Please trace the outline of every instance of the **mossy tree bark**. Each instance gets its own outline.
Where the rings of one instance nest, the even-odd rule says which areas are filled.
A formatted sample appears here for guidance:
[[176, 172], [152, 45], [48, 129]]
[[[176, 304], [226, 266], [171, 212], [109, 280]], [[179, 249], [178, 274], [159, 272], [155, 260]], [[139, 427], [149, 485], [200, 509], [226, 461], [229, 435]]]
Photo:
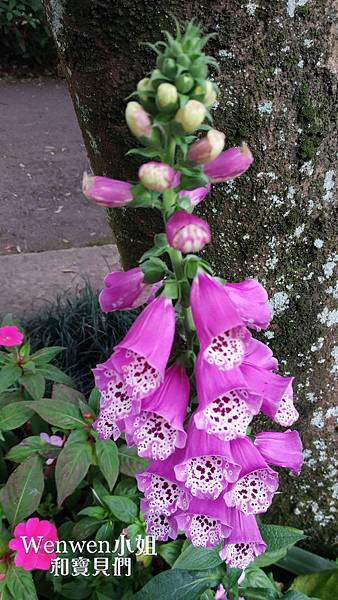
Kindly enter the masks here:
[[[334, 0], [231, 1], [181, 2], [174, 0], [115, 0], [44, 0], [47, 15], [56, 43], [94, 173], [125, 179], [135, 179], [137, 163], [134, 158], [125, 158], [125, 153], [134, 143], [124, 123], [125, 98], [135, 89], [135, 84], [153, 64], [154, 56], [140, 43], [159, 39], [162, 28], [171, 28], [170, 13], [182, 18], [198, 17], [207, 31], [215, 31], [219, 34], [208, 50], [219, 59], [221, 98], [215, 116], [216, 126], [226, 132], [227, 145], [235, 145], [246, 139], [255, 155], [254, 167], [243, 178], [215, 187], [200, 211], [212, 224], [213, 242], [206, 255], [225, 277], [238, 280], [244, 277], [256, 277], [265, 284], [272, 298], [275, 316], [271, 330], [262, 336], [280, 358], [282, 372], [295, 374], [297, 406], [301, 414], [299, 425], [306, 450], [306, 462], [300, 478], [286, 477], [269, 515], [269, 520], [305, 528], [308, 537], [307, 546], [316, 551], [332, 554], [331, 542], [335, 521], [333, 493], [334, 476], [333, 455], [334, 410], [332, 405], [334, 366], [337, 348], [333, 346], [333, 333], [337, 312], [332, 309], [337, 292], [332, 280], [336, 256], [334, 252], [334, 173], [337, 72], [337, 49], [334, 45]], [[140, 210], [118, 210], [109, 217], [125, 268], [134, 265], [143, 250], [151, 245], [153, 233], [162, 227], [152, 212]]]

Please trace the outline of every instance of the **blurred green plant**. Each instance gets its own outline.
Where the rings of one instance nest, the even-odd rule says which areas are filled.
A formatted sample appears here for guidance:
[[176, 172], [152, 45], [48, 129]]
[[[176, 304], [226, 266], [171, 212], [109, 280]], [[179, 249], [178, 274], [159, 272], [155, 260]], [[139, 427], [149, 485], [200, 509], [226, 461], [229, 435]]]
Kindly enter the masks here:
[[15, 62], [18, 58], [23, 59], [27, 62], [40, 65], [47, 65], [52, 64], [55, 60], [55, 52], [50, 32], [45, 22], [41, 0], [0, 0], [0, 52], [1, 58], [7, 62]]

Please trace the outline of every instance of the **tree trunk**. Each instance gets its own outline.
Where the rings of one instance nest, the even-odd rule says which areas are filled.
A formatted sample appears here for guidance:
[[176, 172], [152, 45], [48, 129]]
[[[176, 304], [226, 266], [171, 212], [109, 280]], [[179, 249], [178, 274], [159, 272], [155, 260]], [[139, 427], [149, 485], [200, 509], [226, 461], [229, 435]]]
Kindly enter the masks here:
[[[169, 14], [184, 18], [198, 17], [207, 32], [216, 31], [219, 37], [210, 43], [208, 50], [221, 64], [219, 108], [214, 113], [216, 126], [225, 131], [228, 147], [247, 140], [255, 157], [254, 167], [242, 178], [215, 186], [199, 212], [212, 223], [213, 241], [206, 254], [218, 271], [227, 278], [237, 280], [246, 277], [257, 277], [268, 289], [276, 313], [271, 329], [262, 336], [280, 359], [282, 372], [296, 375], [296, 399], [300, 414], [299, 426], [306, 450], [306, 462], [300, 478], [286, 477], [268, 515], [269, 520], [305, 528], [308, 548], [331, 555], [335, 516], [332, 486], [334, 482], [333, 451], [334, 413], [333, 405], [333, 359], [337, 357], [337, 347], [333, 348], [333, 331], [337, 313], [332, 307], [337, 291], [332, 280], [336, 257], [334, 253], [334, 170], [335, 142], [337, 49], [334, 45], [334, 10], [337, 3], [329, 0], [287, 0], [271, 1], [215, 0], [180, 2], [176, 0], [114, 0], [45, 0], [46, 11], [65, 73], [94, 173], [125, 179], [136, 179], [136, 158], [125, 158], [126, 151], [135, 144], [124, 123], [125, 98], [135, 89], [136, 83], [154, 63], [154, 56], [141, 42], [159, 40], [161, 29], [173, 29]], [[162, 227], [153, 212], [137, 209], [115, 210], [109, 218], [125, 268], [134, 265], [143, 250], [151, 245], [153, 233]]]

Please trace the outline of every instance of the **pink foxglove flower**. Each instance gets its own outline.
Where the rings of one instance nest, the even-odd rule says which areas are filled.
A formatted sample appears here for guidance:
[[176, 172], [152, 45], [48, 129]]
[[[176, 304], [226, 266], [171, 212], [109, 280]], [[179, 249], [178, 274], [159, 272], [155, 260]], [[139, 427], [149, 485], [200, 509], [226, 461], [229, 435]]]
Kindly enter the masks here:
[[266, 414], [273, 416], [284, 403], [283, 399], [288, 392], [292, 377], [282, 377], [271, 372], [271, 370], [277, 368], [277, 362], [268, 346], [252, 338], [245, 351], [243, 361], [239, 367], [226, 371], [220, 371], [213, 365], [208, 364], [201, 353], [196, 364], [196, 377], [199, 406], [195, 414], [195, 422], [198, 429], [203, 429], [223, 440], [229, 441], [246, 435], [246, 430], [254, 416], [261, 410]]
[[224, 547], [220, 552], [220, 556], [226, 563], [230, 567], [234, 568], [245, 569], [256, 557], [265, 552], [266, 548], [266, 544], [262, 538], [255, 517], [250, 515], [245, 515], [239, 511], [232, 509], [230, 521], [232, 528], [229, 536], [226, 540]]
[[176, 175], [174, 170], [167, 164], [153, 161], [144, 164], [140, 167], [138, 172], [141, 183], [148, 189], [159, 193], [163, 192], [172, 186]]
[[196, 206], [203, 201], [209, 192], [211, 187], [210, 184], [209, 185], [202, 187], [197, 188], [193, 190], [181, 190], [177, 195], [181, 198], [189, 197], [192, 206]]
[[159, 511], [150, 509], [148, 502], [143, 499], [140, 505], [141, 510], [144, 514], [144, 518], [146, 523], [146, 533], [154, 537], [158, 541], [167, 541], [169, 538], [176, 539], [178, 531], [177, 530], [177, 523], [174, 515], [170, 515], [162, 513]]
[[191, 290], [190, 298], [192, 313], [202, 353], [209, 364], [215, 364], [221, 371], [227, 371], [241, 364], [249, 341], [251, 337], [238, 311], [230, 300], [224, 287], [212, 277], [200, 271], [194, 279]]
[[230, 299], [236, 307], [247, 327], [252, 328], [258, 331], [267, 328], [272, 316], [272, 311], [268, 304], [268, 295], [264, 287], [257, 281], [253, 279], [249, 279], [236, 283], [225, 283], [224, 287]]
[[125, 272], [115, 271], [107, 274], [104, 279], [104, 287], [100, 294], [99, 299], [101, 310], [107, 312], [118, 310], [127, 310], [141, 306], [147, 302], [159, 287], [158, 283], [153, 285], [144, 283], [144, 275], [142, 271], [138, 266]]
[[23, 335], [16, 326], [4, 326], [0, 328], [0, 345], [7, 347], [10, 347], [20, 345], [23, 341], [24, 337]]
[[267, 463], [290, 469], [295, 475], [298, 475], [301, 469], [304, 460], [302, 450], [302, 443], [299, 435], [297, 431], [288, 430], [284, 432], [263, 432], [256, 435], [254, 443]]
[[134, 398], [141, 398], [146, 396], [157, 389], [163, 380], [166, 366], [172, 347], [175, 330], [175, 312], [171, 300], [167, 299], [164, 295], [160, 295], [146, 307], [134, 322], [123, 340], [115, 347], [115, 351], [112, 356], [112, 363], [122, 378], [130, 395]]
[[146, 470], [136, 476], [138, 487], [140, 491], [144, 492], [145, 498], [150, 511], [157, 512], [164, 515], [170, 515], [174, 513], [179, 509], [186, 510], [188, 507], [191, 499], [189, 493], [175, 477], [174, 467], [183, 451], [179, 449], [165, 461], [153, 461]]
[[121, 424], [125, 418], [132, 414], [139, 412], [140, 408], [140, 399], [131, 396], [127, 385], [121, 376], [115, 369], [110, 357], [105, 363], [99, 364], [92, 370], [95, 378], [95, 384], [101, 393], [100, 402], [100, 411], [98, 417], [91, 427], [98, 431], [100, 439], [108, 439], [112, 437], [115, 441], [120, 435], [121, 431]]
[[148, 114], [140, 104], [134, 101], [130, 101], [132, 102], [128, 102], [125, 113], [126, 121], [129, 128], [132, 133], [136, 137], [141, 139], [150, 140], [152, 136], [153, 130], [150, 118]]
[[[56, 553], [53, 552], [53, 545], [57, 540], [57, 530], [53, 524], [45, 520], [40, 520], [37, 518], [31, 518], [26, 522], [22, 522], [15, 527], [14, 536], [9, 542], [9, 548], [16, 551], [14, 562], [17, 567], [21, 567], [26, 570], [40, 569], [43, 570], [49, 570], [52, 560], [56, 558]], [[45, 549], [45, 544], [49, 541], [48, 548]], [[22, 538], [24, 537], [26, 544], [26, 549]]]
[[227, 506], [236, 508], [247, 515], [251, 515], [263, 513], [269, 508], [274, 494], [278, 488], [278, 474], [270, 468], [260, 453], [251, 441], [247, 438], [241, 438], [231, 441], [231, 450], [234, 460], [241, 465], [241, 469], [239, 478], [237, 482], [229, 485], [224, 497], [225, 502]]
[[187, 511], [178, 511], [174, 516], [177, 522], [178, 530], [183, 530], [185, 534], [195, 547], [201, 547], [210, 548], [219, 544], [223, 539], [228, 537], [231, 530], [231, 526], [229, 522], [229, 510], [221, 497], [213, 501], [194, 498], [191, 502]]
[[224, 145], [225, 138], [225, 134], [217, 130], [211, 129], [206, 135], [197, 141], [193, 143], [190, 147], [187, 155], [187, 159], [198, 164], [202, 164], [207, 163], [213, 160], [222, 152]]
[[186, 446], [182, 457], [178, 460], [174, 469], [177, 479], [182, 482], [194, 497], [215, 500], [228, 488], [228, 484], [236, 482], [239, 476], [241, 466], [234, 459], [231, 453], [231, 448], [229, 443], [221, 441], [217, 438], [202, 431], [197, 430], [192, 416], [187, 430], [188, 438]]
[[294, 405], [293, 400], [293, 391], [292, 384], [293, 378], [289, 378], [289, 383], [281, 398], [276, 398], [272, 399], [271, 396], [267, 396], [264, 400], [262, 405], [261, 410], [274, 421], [280, 425], [286, 427], [290, 426], [298, 420], [299, 414]]
[[[46, 433], [42, 432], [44, 433], [40, 433], [40, 438], [52, 446], [61, 447], [63, 446], [64, 441], [62, 437], [56, 435], [52, 435], [50, 436]], [[50, 465], [54, 463], [55, 459], [51, 458], [46, 460], [46, 465]]]
[[185, 254], [192, 252], [196, 253], [201, 251], [206, 244], [210, 242], [211, 238], [210, 228], [207, 222], [196, 216], [183, 211], [176, 211], [169, 219], [166, 225], [166, 233], [169, 245]]
[[91, 176], [84, 172], [82, 186], [84, 195], [98, 205], [109, 208], [118, 208], [126, 205], [133, 200], [132, 187], [128, 182], [122, 181], [100, 176]]
[[221, 182], [238, 177], [244, 173], [249, 168], [253, 161], [253, 157], [250, 150], [244, 142], [241, 147], [233, 147], [223, 152], [216, 158], [204, 166], [204, 174], [214, 183]]
[[180, 364], [176, 363], [167, 370], [162, 384], [154, 393], [141, 400], [141, 411], [138, 415], [128, 418], [125, 422], [127, 443], [131, 445], [136, 444], [139, 455], [157, 460], [165, 460], [178, 448], [184, 447], [186, 440], [186, 433], [183, 426], [190, 393], [189, 380], [184, 369]]

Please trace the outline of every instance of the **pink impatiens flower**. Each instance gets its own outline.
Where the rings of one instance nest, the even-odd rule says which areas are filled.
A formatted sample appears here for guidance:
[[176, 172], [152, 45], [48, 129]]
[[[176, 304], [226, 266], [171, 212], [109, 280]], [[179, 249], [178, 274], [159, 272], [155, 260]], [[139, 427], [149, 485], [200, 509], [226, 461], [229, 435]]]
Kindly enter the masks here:
[[160, 283], [152, 284], [148, 284], [144, 283], [144, 275], [142, 271], [138, 266], [125, 272], [115, 271], [107, 274], [104, 279], [104, 287], [100, 294], [99, 299], [100, 306], [102, 311], [107, 312], [118, 310], [127, 310], [139, 307], [146, 303], [159, 287]]
[[9, 347], [20, 345], [23, 341], [24, 337], [23, 335], [16, 326], [4, 326], [0, 328], [0, 345], [4, 346]]
[[17, 551], [14, 560], [16, 566], [28, 570], [38, 569], [45, 570], [49, 570], [52, 560], [56, 558], [56, 554], [53, 550], [53, 546], [57, 540], [57, 531], [54, 525], [46, 520], [40, 520], [37, 518], [30, 518], [27, 522], [23, 522], [17, 525], [14, 531], [14, 537], [9, 542], [9, 549]]
[[[50, 436], [46, 433], [42, 432], [44, 433], [40, 433], [40, 438], [52, 446], [61, 447], [63, 446], [64, 441], [62, 437], [56, 435], [52, 435]], [[46, 465], [50, 465], [54, 463], [55, 459], [51, 458], [50, 458], [46, 460]]]

